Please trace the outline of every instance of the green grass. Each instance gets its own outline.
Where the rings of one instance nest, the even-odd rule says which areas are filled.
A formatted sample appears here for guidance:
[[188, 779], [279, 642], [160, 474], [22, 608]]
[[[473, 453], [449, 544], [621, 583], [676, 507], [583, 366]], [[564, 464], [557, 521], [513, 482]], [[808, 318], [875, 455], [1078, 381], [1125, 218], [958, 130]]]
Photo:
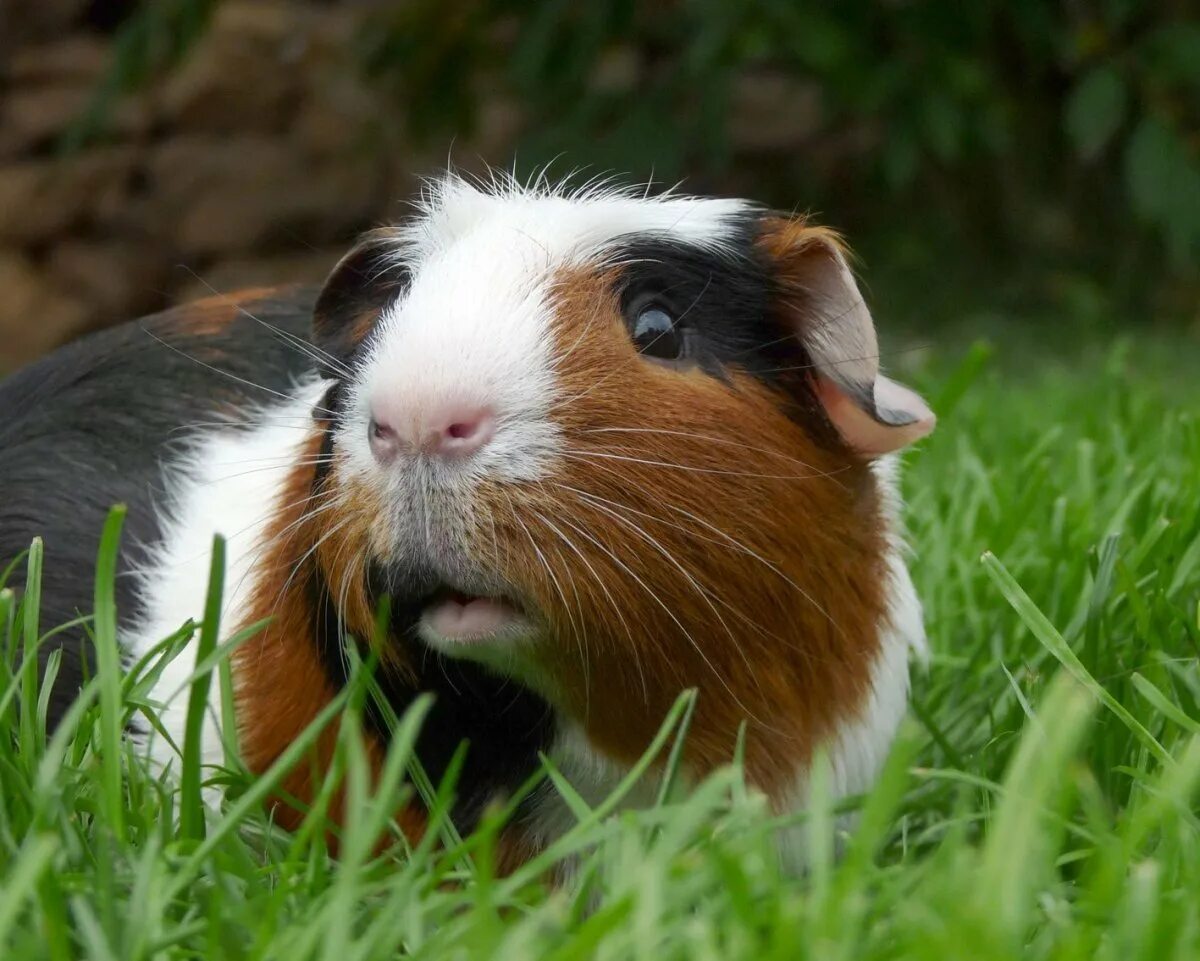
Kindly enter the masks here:
[[[862, 801], [859, 825], [833, 855], [831, 806], [818, 798], [806, 816], [815, 855], [805, 878], [782, 877], [772, 855], [773, 820], [732, 769], [651, 810], [607, 816], [575, 799], [581, 823], [543, 859], [507, 879], [493, 876], [490, 855], [502, 811], [467, 839], [443, 824], [418, 848], [375, 859], [370, 844], [388, 809], [371, 791], [354, 731], [369, 685], [364, 671], [325, 716], [344, 710], [349, 721], [336, 768], [349, 787], [352, 811], [338, 863], [323, 852], [318, 813], [293, 837], [274, 830], [258, 804], [276, 773], [253, 782], [237, 769], [199, 771], [189, 736], [178, 789], [148, 777], [117, 735], [128, 717], [153, 712], [144, 702], [154, 658], [123, 679], [116, 670], [110, 563], [102, 563], [93, 628], [100, 669], [67, 724], [47, 740], [36, 676], [12, 667], [42, 640], [37, 605], [40, 545], [22, 559], [31, 573], [24, 599], [0, 592], [0, 640], [8, 649], [0, 677], [0, 956], [7, 959], [310, 958], [706, 959], [1193, 958], [1200, 956], [1200, 425], [1200, 356], [1194, 346], [1173, 344], [1113, 348], [1098, 355], [1022, 366], [983, 350], [943, 352], [915, 375], [942, 416], [940, 431], [913, 457], [906, 477], [915, 576], [925, 600], [933, 657], [916, 675], [912, 714], [878, 787]], [[402, 791], [423, 704], [398, 723], [379, 795]], [[236, 639], [216, 648], [216, 625], [206, 623], [198, 695]], [[577, 882], [552, 891], [540, 879], [554, 858], [581, 856]], [[227, 788], [221, 813], [201, 808], [201, 783], [215, 780]], [[420, 784], [441, 811], [447, 787]], [[164, 641], [162, 658], [178, 651], [186, 631]], [[120, 517], [110, 522], [105, 549], [110, 559]]]

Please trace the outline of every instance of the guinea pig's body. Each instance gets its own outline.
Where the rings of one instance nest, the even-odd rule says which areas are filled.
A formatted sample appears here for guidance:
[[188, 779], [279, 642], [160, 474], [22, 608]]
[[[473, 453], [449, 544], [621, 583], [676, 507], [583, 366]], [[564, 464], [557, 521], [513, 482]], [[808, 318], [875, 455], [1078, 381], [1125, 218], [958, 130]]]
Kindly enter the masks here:
[[[0, 562], [20, 552], [36, 534], [45, 538], [44, 620], [58, 624], [88, 610], [98, 532], [112, 502], [130, 506], [118, 590], [123, 645], [133, 659], [202, 613], [213, 533], [228, 538], [222, 635], [267, 622], [233, 657], [239, 744], [248, 766], [265, 770], [346, 683], [344, 637], [369, 638], [380, 598], [391, 597], [392, 621], [380, 649], [380, 685], [398, 713], [423, 690], [437, 693], [417, 751], [436, 780], [463, 739], [470, 741], [454, 815], [468, 829], [485, 805], [527, 781], [545, 751], [588, 799], [601, 799], [643, 751], [681, 690], [699, 689], [684, 764], [695, 777], [730, 759], [744, 723], [746, 771], [781, 811], [801, 803], [813, 752], [826, 748], [839, 795], [868, 788], [906, 707], [909, 649], [923, 645], [920, 608], [901, 554], [892, 451], [929, 431], [933, 417], [915, 395], [879, 374], [874, 328], [831, 234], [738, 201], [504, 189], [485, 192], [451, 178], [437, 185], [411, 224], [370, 234], [336, 269], [323, 290], [258, 291], [213, 298], [81, 341], [0, 383]], [[512, 858], [537, 849], [570, 822], [548, 785], [525, 801], [507, 833]], [[173, 661], [156, 686], [165, 728], [180, 742], [192, 656]], [[307, 801], [336, 738], [336, 724], [283, 783], [284, 794]], [[82, 630], [68, 636], [52, 714], [60, 715], [83, 674]], [[206, 759], [218, 764], [222, 750], [214, 708], [205, 732]], [[372, 714], [368, 755], [379, 760], [387, 730]], [[170, 764], [174, 750], [152, 731], [146, 745], [159, 763]], [[405, 829], [421, 831], [416, 808], [396, 814]], [[281, 804], [276, 818], [289, 827], [300, 815]]]

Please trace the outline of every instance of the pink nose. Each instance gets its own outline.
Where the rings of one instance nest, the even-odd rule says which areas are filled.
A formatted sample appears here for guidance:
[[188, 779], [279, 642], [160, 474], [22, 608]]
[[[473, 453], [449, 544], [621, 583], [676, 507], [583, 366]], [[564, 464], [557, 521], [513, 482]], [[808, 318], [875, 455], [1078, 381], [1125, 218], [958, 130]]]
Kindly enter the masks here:
[[477, 452], [491, 440], [495, 432], [495, 416], [487, 407], [462, 403], [449, 403], [418, 413], [389, 411], [386, 404], [372, 405], [373, 413], [369, 430], [370, 445], [375, 458], [381, 463], [388, 463], [405, 447], [426, 456], [450, 460], [464, 458]]

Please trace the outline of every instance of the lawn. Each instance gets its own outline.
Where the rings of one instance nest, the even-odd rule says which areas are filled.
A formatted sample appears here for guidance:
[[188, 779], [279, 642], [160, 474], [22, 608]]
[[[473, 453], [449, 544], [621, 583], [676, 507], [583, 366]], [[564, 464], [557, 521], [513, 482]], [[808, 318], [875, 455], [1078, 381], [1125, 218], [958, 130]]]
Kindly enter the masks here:
[[[200, 771], [185, 757], [182, 789], [156, 783], [120, 745], [123, 719], [138, 711], [144, 683], [118, 675], [109, 579], [101, 571], [94, 634], [102, 667], [68, 725], [46, 740], [34, 677], [11, 668], [42, 631], [32, 599], [0, 592], [0, 641], [7, 635], [7, 666], [0, 666], [0, 953], [2, 959], [306, 958], [707, 959], [1045, 958], [1190, 959], [1200, 956], [1200, 423], [1200, 349], [1142, 334], [1133, 342], [1043, 357], [1036, 336], [931, 352], [910, 372], [942, 416], [938, 432], [910, 456], [906, 480], [915, 577], [926, 604], [932, 657], [916, 674], [911, 718], [875, 791], [857, 802], [859, 825], [837, 844], [819, 780], [811, 811], [812, 867], [804, 878], [782, 876], [772, 856], [773, 819], [733, 768], [651, 810], [613, 815], [579, 806], [580, 824], [542, 859], [506, 879], [488, 870], [497, 817], [466, 839], [444, 825], [415, 849], [373, 859], [369, 844], [387, 806], [371, 799], [354, 739], [344, 739], [342, 757], [353, 808], [340, 862], [327, 858], [315, 818], [295, 837], [273, 830], [257, 803], [271, 779], [252, 782], [237, 771]], [[413, 724], [412, 715], [401, 720], [389, 759], [392, 790], [401, 790]], [[552, 890], [540, 880], [554, 858], [579, 857], [576, 881]], [[213, 778], [228, 790], [220, 812], [202, 808], [200, 784]], [[359, 712], [366, 681], [347, 694], [348, 717]], [[445, 790], [421, 783], [437, 810], [445, 809]], [[664, 728], [665, 756], [677, 733]]]

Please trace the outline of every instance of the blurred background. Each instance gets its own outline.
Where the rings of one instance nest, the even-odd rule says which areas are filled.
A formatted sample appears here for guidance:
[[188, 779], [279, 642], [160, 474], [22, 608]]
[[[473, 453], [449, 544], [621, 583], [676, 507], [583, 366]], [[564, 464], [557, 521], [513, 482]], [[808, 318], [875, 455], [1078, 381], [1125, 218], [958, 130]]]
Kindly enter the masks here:
[[391, 2], [283, 0], [0, 0], [0, 372], [83, 333], [208, 291], [321, 278], [359, 230], [403, 215], [420, 179], [452, 165], [469, 173], [495, 164], [525, 176], [548, 163], [551, 180], [579, 169], [583, 177], [610, 172], [698, 192], [743, 194], [786, 209], [809, 210], [849, 236], [878, 319], [927, 339], [963, 329], [1025, 330], [1037, 338], [1093, 338], [1158, 326], [1200, 337], [1200, 19], [1191, 0], [1006, 0], [822, 3], [815, 0], [588, 0], [395, 0]]

